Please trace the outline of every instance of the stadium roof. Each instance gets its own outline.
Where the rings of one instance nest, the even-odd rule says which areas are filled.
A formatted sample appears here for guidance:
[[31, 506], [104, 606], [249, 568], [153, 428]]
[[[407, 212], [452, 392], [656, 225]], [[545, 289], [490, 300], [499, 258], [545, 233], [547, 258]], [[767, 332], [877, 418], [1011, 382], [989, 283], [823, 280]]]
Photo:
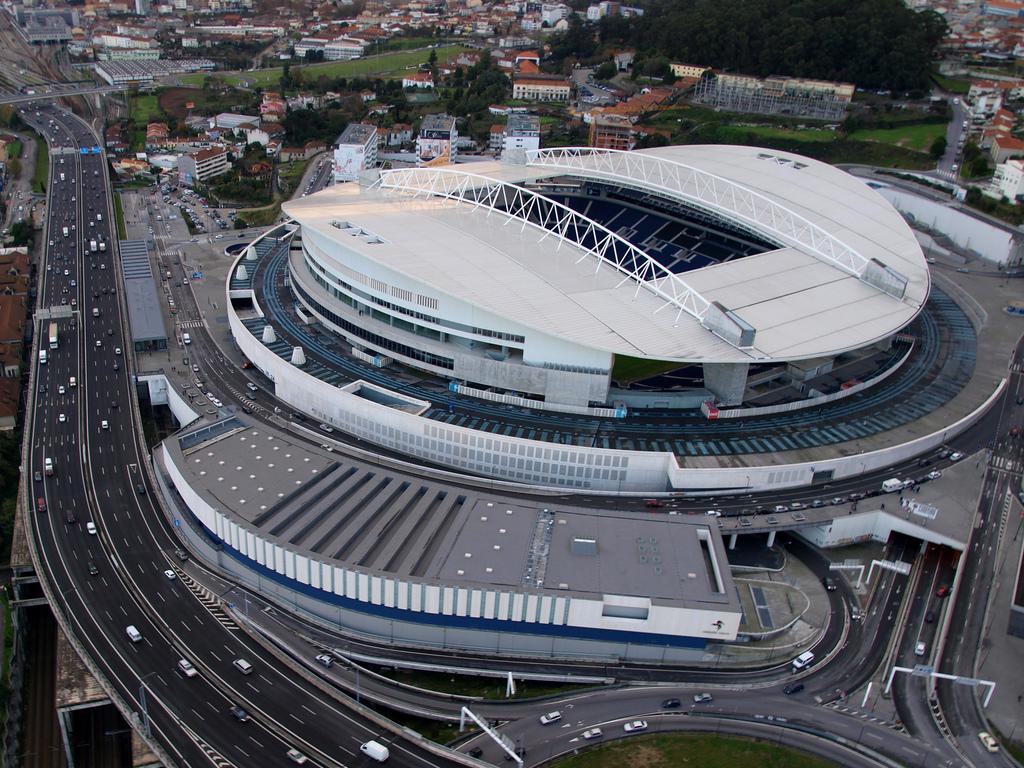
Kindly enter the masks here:
[[[781, 244], [774, 250], [689, 271], [673, 279], [707, 304], [717, 302], [756, 330], [754, 346], [745, 350], [711, 332], [697, 317], [666, 306], [666, 300], [604, 264], [580, 246], [550, 237], [533, 225], [508, 225], [509, 218], [467, 201], [446, 200], [433, 188], [400, 191], [345, 185], [285, 204], [284, 208], [330, 256], [331, 241], [427, 287], [439, 297], [442, 308], [447, 295], [576, 344], [633, 356], [685, 361], [730, 362], [807, 359], [863, 347], [901, 329], [915, 317], [927, 299], [931, 282], [926, 261], [909, 227], [890, 204], [856, 178], [823, 163], [781, 152], [734, 146], [684, 146], [622, 154], [698, 175], [703, 183], [740, 190], [793, 218], [803, 233], [814, 231], [815, 244], [810, 246], [737, 218], [738, 222]], [[426, 184], [432, 177], [472, 175], [470, 185], [523, 184], [547, 178], [568, 176], [599, 179], [699, 206], [681, 186], [677, 189], [661, 175], [624, 166], [610, 170], [596, 158], [581, 157], [568, 171], [556, 157], [548, 166], [490, 163], [417, 170], [411, 184]], [[891, 294], [826, 254], [838, 250], [849, 254], [856, 264], [882, 264], [906, 282], [901, 296]], [[340, 219], [374, 234], [373, 243], [331, 225]]]

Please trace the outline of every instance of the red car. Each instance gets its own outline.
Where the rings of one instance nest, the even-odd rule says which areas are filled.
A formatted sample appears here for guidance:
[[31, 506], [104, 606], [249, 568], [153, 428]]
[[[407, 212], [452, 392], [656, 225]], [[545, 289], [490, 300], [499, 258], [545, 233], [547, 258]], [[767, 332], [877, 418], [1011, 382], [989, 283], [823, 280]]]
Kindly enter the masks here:
[[936, 595], [937, 597], [942, 598], [947, 597], [950, 593], [950, 587], [947, 585], [943, 585], [937, 590]]

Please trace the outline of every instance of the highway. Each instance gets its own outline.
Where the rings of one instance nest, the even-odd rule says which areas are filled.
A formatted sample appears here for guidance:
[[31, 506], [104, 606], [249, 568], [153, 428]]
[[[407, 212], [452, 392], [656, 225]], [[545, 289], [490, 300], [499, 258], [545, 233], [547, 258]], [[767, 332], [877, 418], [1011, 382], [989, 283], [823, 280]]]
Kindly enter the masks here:
[[[175, 543], [153, 498], [153, 489], [143, 468], [142, 434], [129, 383], [131, 352], [125, 347], [125, 318], [110, 222], [113, 216], [104, 155], [79, 153], [78, 146], [93, 146], [97, 139], [79, 119], [54, 109], [24, 115], [51, 144], [51, 205], [48, 223], [46, 264], [39, 286], [40, 306], [74, 309], [74, 316], [58, 321], [58, 346], [34, 372], [32, 420], [28, 428], [27, 496], [33, 506], [42, 497], [48, 512], [36, 514], [33, 535], [40, 578], [46, 583], [55, 611], [115, 695], [140, 717], [169, 760], [179, 765], [287, 765], [286, 751], [294, 746], [324, 766], [364, 765], [358, 745], [372, 737], [391, 744], [393, 764], [414, 766], [451, 764], [412, 744], [394, 740], [378, 726], [341, 706], [334, 695], [275, 665], [261, 663], [265, 652], [215, 609], [211, 610], [177, 578], [168, 578]], [[179, 659], [188, 658], [201, 674], [188, 680], [174, 670]], [[104, 238], [108, 251], [90, 254], [86, 238]], [[231, 663], [238, 658], [250, 659], [256, 669], [243, 676]], [[238, 722], [228, 711], [236, 703], [250, 714], [248, 722]], [[130, 623], [141, 632], [141, 641], [132, 643], [125, 630]], [[47, 346], [45, 320], [35, 329], [43, 347]], [[54, 474], [46, 477], [44, 464], [47, 457], [54, 462]], [[96, 524], [96, 535], [87, 532], [88, 523]]]

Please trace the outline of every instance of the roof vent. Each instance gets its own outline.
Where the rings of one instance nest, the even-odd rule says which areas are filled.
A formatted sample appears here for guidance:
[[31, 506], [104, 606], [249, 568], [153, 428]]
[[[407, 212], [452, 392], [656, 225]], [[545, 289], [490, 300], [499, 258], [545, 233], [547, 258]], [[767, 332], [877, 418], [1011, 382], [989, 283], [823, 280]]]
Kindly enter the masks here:
[[596, 538], [582, 537], [577, 536], [572, 539], [571, 548], [572, 554], [587, 556], [596, 556], [598, 553], [598, 546]]

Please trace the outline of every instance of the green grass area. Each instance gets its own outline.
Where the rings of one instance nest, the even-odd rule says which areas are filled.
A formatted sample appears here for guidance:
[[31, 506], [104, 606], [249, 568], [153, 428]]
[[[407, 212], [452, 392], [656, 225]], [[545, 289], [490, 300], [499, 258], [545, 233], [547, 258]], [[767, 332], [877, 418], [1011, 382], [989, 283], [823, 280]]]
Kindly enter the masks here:
[[268, 226], [277, 222], [281, 212], [281, 201], [276, 201], [270, 205], [258, 208], [242, 209], [237, 209], [237, 216], [242, 219], [250, 226], [256, 227], [263, 226]]
[[671, 734], [634, 738], [601, 747], [555, 762], [556, 768], [675, 768], [686, 765], [700, 766], [700, 768], [735, 768], [739, 766], [756, 766], [760, 768], [832, 768], [835, 764], [819, 758], [774, 744], [741, 738], [712, 735]]
[[36, 140], [37, 150], [32, 187], [34, 192], [41, 193], [46, 193], [49, 173], [49, 162], [48, 145], [42, 137], [36, 134]]
[[[491, 700], [500, 700], [505, 698], [506, 680], [502, 678], [423, 672], [411, 670], [397, 670], [371, 667], [377, 672], [392, 680], [405, 684], [437, 692], [463, 696], [478, 697]], [[516, 680], [516, 693], [512, 698], [523, 699], [577, 692], [595, 687], [580, 685]]]
[[936, 73], [932, 73], [931, 78], [938, 87], [947, 92], [958, 94], [965, 94], [969, 92], [971, 83], [967, 80], [944, 76]]
[[808, 128], [802, 129], [760, 125], [744, 126], [723, 126], [719, 130], [726, 138], [733, 134], [738, 137], [754, 135], [761, 138], [775, 140], [779, 139], [806, 142], [828, 142], [836, 140], [837, 132], [819, 128]]
[[621, 385], [627, 384], [681, 367], [679, 363], [644, 359], [620, 355], [616, 355], [611, 378]]
[[157, 94], [153, 93], [134, 93], [130, 100], [130, 114], [137, 124], [145, 125], [151, 122], [163, 120], [164, 116], [163, 111], [160, 106]]
[[945, 123], [925, 123], [897, 127], [893, 128], [857, 130], [850, 134], [848, 138], [855, 141], [865, 141], [889, 144], [920, 152], [927, 152], [934, 140], [939, 137], [945, 135], [947, 127]]
[[310, 160], [301, 160], [280, 165], [278, 171], [280, 183], [281, 194], [290, 198], [292, 194], [301, 182], [303, 176], [309, 164]]
[[[430, 52], [426, 50], [385, 53], [348, 61], [341, 61], [292, 66], [289, 71], [294, 74], [300, 70], [306, 79], [314, 79], [324, 75], [329, 78], [346, 77], [386, 77], [426, 63]], [[239, 85], [245, 81], [249, 87], [276, 87], [284, 69], [276, 67], [250, 72], [216, 73], [215, 77], [223, 78], [224, 82], [233, 85]], [[463, 46], [453, 45], [435, 48], [439, 64], [467, 49]], [[201, 86], [208, 75], [200, 73], [179, 77], [180, 82], [186, 85]]]
[[116, 225], [119, 239], [123, 240], [127, 240], [127, 234], [123, 206], [120, 194], [115, 194], [113, 197]]
[[19, 141], [14, 141], [7, 147], [8, 158], [11, 159], [20, 158], [23, 150], [22, 143]]

